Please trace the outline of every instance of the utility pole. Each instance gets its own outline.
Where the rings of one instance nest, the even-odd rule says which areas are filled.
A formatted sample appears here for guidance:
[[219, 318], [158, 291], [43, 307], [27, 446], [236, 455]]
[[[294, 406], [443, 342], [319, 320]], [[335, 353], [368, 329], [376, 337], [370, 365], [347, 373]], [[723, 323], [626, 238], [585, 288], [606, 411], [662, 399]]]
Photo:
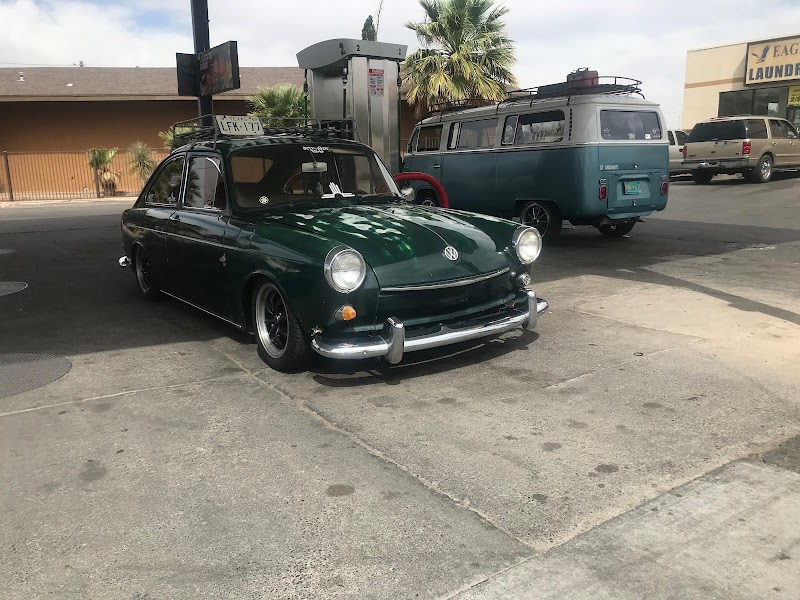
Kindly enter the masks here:
[[[191, 0], [191, 5], [192, 25], [194, 45], [194, 50], [197, 55], [210, 49], [209, 21], [208, 16], [208, 0]], [[199, 116], [204, 116], [213, 114], [213, 95], [202, 95], [198, 97], [198, 104]], [[202, 125], [211, 125], [211, 117], [207, 116]]]

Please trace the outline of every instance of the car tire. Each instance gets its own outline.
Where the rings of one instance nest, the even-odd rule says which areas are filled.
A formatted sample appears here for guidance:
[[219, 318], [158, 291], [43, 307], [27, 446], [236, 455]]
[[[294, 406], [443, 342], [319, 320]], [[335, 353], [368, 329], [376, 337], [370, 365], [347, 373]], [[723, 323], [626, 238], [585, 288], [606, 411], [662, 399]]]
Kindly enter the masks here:
[[698, 185], [705, 185], [709, 183], [712, 179], [714, 175], [712, 173], [703, 171], [695, 171], [691, 173], [694, 183]]
[[633, 220], [622, 223], [599, 225], [597, 227], [601, 234], [607, 237], [622, 237], [630, 232], [638, 221]]
[[311, 361], [313, 354], [308, 338], [302, 330], [286, 299], [278, 288], [271, 281], [264, 279], [255, 284], [251, 300], [251, 316], [258, 347], [258, 354], [269, 367], [279, 372], [293, 372], [304, 370]]
[[441, 206], [439, 202], [438, 197], [435, 192], [431, 191], [422, 191], [416, 199], [416, 204], [421, 206], [432, 207], [439, 207]]
[[521, 224], [533, 227], [539, 232], [543, 240], [556, 238], [561, 234], [563, 222], [563, 217], [555, 204], [549, 202], [539, 201], [532, 201], [525, 204], [519, 214]]
[[761, 158], [754, 169], [750, 173], [750, 180], [754, 183], [766, 183], [770, 181], [773, 171], [773, 161], [771, 156], [765, 153]]
[[142, 246], [136, 244], [134, 254], [134, 270], [136, 277], [138, 287], [143, 297], [148, 300], [155, 300], [161, 297], [160, 288], [157, 281], [152, 273], [148, 254]]

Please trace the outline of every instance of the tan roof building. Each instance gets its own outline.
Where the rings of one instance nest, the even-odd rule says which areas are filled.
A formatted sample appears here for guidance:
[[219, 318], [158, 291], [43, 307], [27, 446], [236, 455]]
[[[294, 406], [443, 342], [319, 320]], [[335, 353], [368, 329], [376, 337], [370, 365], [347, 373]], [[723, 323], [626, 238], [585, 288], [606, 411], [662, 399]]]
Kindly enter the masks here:
[[[0, 68], [0, 151], [56, 151], [85, 150], [92, 147], [125, 147], [135, 141], [142, 141], [153, 147], [164, 145], [156, 135], [176, 122], [197, 116], [197, 102], [195, 98], [178, 96], [176, 68], [61, 67], [60, 68]], [[222, 114], [246, 114], [244, 98], [255, 93], [257, 87], [288, 83], [302, 87], [304, 78], [303, 70], [295, 67], [242, 67], [240, 71], [241, 89], [214, 96], [216, 112]]]

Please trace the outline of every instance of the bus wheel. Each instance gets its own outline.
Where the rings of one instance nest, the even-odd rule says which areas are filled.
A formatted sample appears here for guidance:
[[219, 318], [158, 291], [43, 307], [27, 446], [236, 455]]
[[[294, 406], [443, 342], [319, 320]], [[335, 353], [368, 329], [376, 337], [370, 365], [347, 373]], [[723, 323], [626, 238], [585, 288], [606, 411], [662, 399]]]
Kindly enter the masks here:
[[548, 202], [542, 202], [534, 201], [526, 204], [520, 213], [520, 218], [521, 224], [536, 228], [540, 234], [542, 238], [553, 238], [560, 235], [562, 228], [562, 216], [555, 205]]
[[434, 207], [439, 207], [440, 205], [438, 201], [438, 198], [434, 192], [427, 191], [420, 193], [416, 200], [416, 203], [421, 206]]
[[606, 224], [597, 226], [600, 233], [607, 237], [621, 237], [629, 233], [635, 225], [637, 221], [635, 220], [630, 220], [615, 224]]

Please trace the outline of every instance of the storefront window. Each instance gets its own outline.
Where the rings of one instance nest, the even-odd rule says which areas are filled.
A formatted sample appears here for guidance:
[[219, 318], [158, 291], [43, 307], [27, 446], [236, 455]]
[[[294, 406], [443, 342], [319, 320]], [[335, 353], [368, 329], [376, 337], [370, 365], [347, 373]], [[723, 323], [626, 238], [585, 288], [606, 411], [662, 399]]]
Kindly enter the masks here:
[[719, 94], [719, 104], [718, 117], [730, 116], [753, 114], [753, 92], [750, 90], [743, 91], [723, 92]]
[[787, 102], [788, 88], [769, 88], [765, 89], [758, 89], [754, 91], [754, 99], [753, 114], [762, 116], [777, 117], [784, 117], [786, 114], [786, 106]]

